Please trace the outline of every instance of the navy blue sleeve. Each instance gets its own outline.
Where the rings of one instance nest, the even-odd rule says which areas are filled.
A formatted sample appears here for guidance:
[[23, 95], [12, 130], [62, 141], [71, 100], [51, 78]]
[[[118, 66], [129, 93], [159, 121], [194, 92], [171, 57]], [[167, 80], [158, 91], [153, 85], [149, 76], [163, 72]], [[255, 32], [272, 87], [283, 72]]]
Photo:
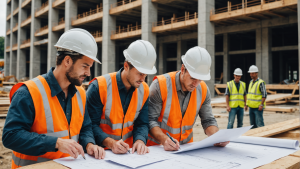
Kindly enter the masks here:
[[137, 118], [134, 123], [133, 136], [133, 142], [134, 144], [136, 140], [141, 140], [146, 144], [147, 142], [149, 129], [149, 125], [148, 108], [148, 104], [149, 98], [148, 98], [140, 112], [139, 116]]
[[48, 152], [56, 152], [55, 148], [58, 137], [47, 136], [43, 134], [34, 133], [30, 131], [35, 119], [35, 110], [32, 98], [26, 86], [23, 85], [14, 93], [10, 107], [7, 114], [6, 121], [4, 126], [2, 140], [5, 147], [13, 150], [20, 153], [33, 156], [39, 156], [44, 154]]
[[103, 146], [102, 141], [107, 138], [108, 136], [105, 132], [104, 133], [100, 127], [99, 128], [102, 113], [104, 105], [101, 102], [99, 93], [98, 84], [97, 80], [94, 80], [89, 86], [87, 92], [87, 100], [86, 104], [88, 111], [92, 124], [92, 128], [95, 139], [97, 145], [102, 146]]
[[95, 140], [93, 135], [92, 124], [90, 117], [89, 117], [87, 105], [86, 105], [84, 117], [84, 119], [80, 133], [79, 138], [79, 142], [83, 147], [83, 148], [86, 153], [86, 147], [88, 143], [90, 143], [95, 144]]

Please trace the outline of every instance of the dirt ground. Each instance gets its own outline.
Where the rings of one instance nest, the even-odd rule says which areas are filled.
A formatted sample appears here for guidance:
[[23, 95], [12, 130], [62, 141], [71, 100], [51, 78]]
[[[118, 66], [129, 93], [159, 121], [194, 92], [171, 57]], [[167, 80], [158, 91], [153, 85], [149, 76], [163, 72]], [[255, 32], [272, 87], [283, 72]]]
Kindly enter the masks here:
[[[11, 150], [4, 147], [2, 143], [2, 136], [3, 128], [5, 121], [5, 119], [0, 119], [0, 168], [3, 169], [7, 169], [11, 168], [11, 160], [12, 152]], [[268, 112], [264, 112], [264, 119], [265, 125], [268, 125], [288, 120], [296, 118], [299, 118], [299, 110], [298, 112], [292, 113], [282, 113]], [[224, 108], [214, 108], [213, 110], [213, 114], [222, 114], [223, 117], [219, 118], [216, 118], [218, 125], [220, 129], [225, 129], [227, 128], [228, 118], [228, 113], [223, 113], [227, 110]], [[194, 127], [194, 141], [198, 141], [202, 140], [207, 137], [204, 133], [200, 122], [200, 118], [197, 118], [197, 120]], [[242, 126], [248, 126], [250, 125], [249, 116], [245, 114], [243, 123], [244, 125]], [[235, 120], [234, 126], [235, 128], [237, 124]]]

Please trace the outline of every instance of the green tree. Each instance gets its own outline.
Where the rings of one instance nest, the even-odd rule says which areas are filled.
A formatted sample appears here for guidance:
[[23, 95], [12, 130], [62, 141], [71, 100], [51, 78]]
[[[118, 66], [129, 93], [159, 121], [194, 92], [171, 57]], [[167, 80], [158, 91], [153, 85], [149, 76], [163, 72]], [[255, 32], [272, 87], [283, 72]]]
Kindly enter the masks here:
[[5, 37], [0, 37], [0, 59], [3, 59], [4, 57], [5, 48], [4, 45]]

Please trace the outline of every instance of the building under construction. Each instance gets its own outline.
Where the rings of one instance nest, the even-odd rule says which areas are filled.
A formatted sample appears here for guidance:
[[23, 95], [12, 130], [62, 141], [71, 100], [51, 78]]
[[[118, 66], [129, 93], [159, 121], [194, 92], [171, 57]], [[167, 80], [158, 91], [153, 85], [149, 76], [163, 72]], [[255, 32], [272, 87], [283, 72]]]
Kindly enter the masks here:
[[297, 4], [298, 0], [163, 0], [25, 0], [7, 0], [5, 67], [5, 75], [14, 75], [19, 79], [26, 77], [32, 78], [38, 75], [46, 73], [51, 67], [55, 66], [56, 54], [55, 44], [64, 31], [74, 28], [83, 28], [92, 33], [98, 44], [98, 58], [103, 65], [96, 64], [92, 67], [90, 79], [96, 76], [116, 71], [122, 67], [124, 61], [123, 50], [127, 48], [130, 43], [138, 39], [149, 40], [157, 50], [157, 69], [159, 74], [177, 70], [181, 68], [181, 56], [191, 47], [198, 46], [206, 48], [211, 55], [212, 59], [211, 74], [212, 78], [207, 83], [212, 92], [216, 81], [224, 83], [233, 78], [233, 70], [238, 67], [242, 69], [244, 74], [242, 80], [248, 83], [251, 77], [246, 73], [251, 65], [257, 65], [260, 71], [259, 76], [268, 84], [279, 83], [285, 79], [297, 81], [299, 76], [298, 42], [299, 37], [298, 33]]

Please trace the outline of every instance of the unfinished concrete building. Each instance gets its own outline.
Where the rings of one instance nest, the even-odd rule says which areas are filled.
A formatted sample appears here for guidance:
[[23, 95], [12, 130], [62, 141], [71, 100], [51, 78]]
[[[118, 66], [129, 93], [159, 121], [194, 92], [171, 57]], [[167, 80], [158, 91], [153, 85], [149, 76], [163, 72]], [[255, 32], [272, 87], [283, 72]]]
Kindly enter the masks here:
[[[7, 0], [5, 67], [5, 75], [15, 75], [19, 79], [25, 77], [33, 78], [48, 71], [50, 67], [55, 66], [56, 51], [54, 45], [62, 33], [72, 28], [84, 28], [92, 33], [98, 44], [98, 57], [102, 64], [94, 64], [90, 78], [118, 70], [124, 62], [123, 51], [132, 42], [138, 39], [149, 40], [157, 50], [157, 69], [159, 74], [177, 70], [181, 68], [181, 56], [190, 48], [197, 45], [206, 48], [212, 57], [211, 80], [207, 81], [210, 91], [214, 91], [214, 84], [218, 81], [225, 83], [233, 78], [233, 70], [238, 67], [242, 69], [244, 73], [242, 80], [249, 84], [250, 78], [247, 73], [249, 66], [255, 64], [260, 70], [259, 75], [267, 84], [278, 83], [285, 79], [297, 81], [299, 76], [298, 28], [297, 9], [298, 0], [174, 0], [37, 0]], [[148, 81], [154, 76], [149, 76]]]

